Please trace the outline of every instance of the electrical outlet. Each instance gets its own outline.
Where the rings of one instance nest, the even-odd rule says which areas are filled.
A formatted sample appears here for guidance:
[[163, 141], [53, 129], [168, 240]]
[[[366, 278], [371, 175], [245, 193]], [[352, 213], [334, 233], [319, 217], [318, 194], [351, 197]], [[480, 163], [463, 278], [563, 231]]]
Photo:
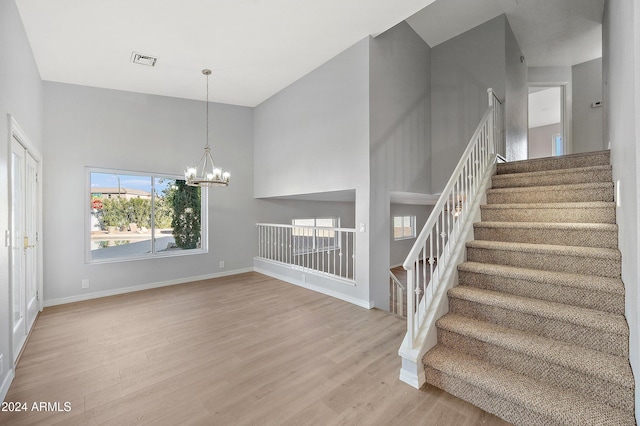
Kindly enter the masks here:
[[90, 288], [89, 287], [89, 279], [82, 279], [82, 283], [81, 287], [84, 289]]
[[615, 197], [616, 205], [617, 207], [621, 207], [621, 200], [620, 191], [621, 181], [619, 180], [617, 180], [615, 186]]
[[225, 262], [224, 261], [220, 261], [219, 263], [219, 267], [222, 268], [226, 267], [225, 266]]

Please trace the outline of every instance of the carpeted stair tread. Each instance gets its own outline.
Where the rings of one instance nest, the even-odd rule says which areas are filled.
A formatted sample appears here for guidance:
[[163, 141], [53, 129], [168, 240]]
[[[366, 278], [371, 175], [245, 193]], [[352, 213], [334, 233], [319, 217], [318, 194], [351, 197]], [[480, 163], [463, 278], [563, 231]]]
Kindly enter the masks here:
[[595, 291], [605, 292], [624, 296], [625, 292], [624, 285], [620, 279], [607, 277], [552, 271], [532, 269], [503, 265], [499, 265], [474, 262], [465, 262], [457, 266], [458, 270], [496, 276], [503, 276], [514, 279], [520, 279], [530, 281], [533, 283], [541, 283], [579, 288]]
[[561, 321], [583, 327], [623, 336], [628, 336], [629, 332], [625, 316], [602, 311], [524, 297], [488, 290], [459, 285], [448, 290], [449, 297], [468, 301], [482, 305], [487, 305], [553, 320]]
[[458, 265], [458, 284], [464, 285], [537, 299], [620, 314], [625, 314], [624, 287], [621, 279], [573, 273], [524, 268], [520, 266], [499, 265], [468, 261]]
[[454, 314], [448, 314], [438, 319], [438, 328], [466, 336], [513, 351], [522, 353], [566, 368], [587, 375], [591, 375], [603, 380], [631, 390], [634, 388], [634, 378], [628, 360], [622, 357], [612, 355], [591, 349], [526, 332], [513, 329], [483, 321]]
[[560, 223], [565, 222], [578, 223], [609, 223], [614, 224], [616, 220], [615, 213], [615, 202], [591, 201], [593, 202], [568, 202], [546, 203], [517, 203], [487, 204], [481, 206], [481, 210], [482, 220], [493, 221], [524, 222], [539, 222], [543, 221]]
[[520, 228], [524, 227], [531, 228], [554, 229], [563, 230], [567, 229], [572, 230], [577, 230], [586, 232], [601, 231], [608, 231], [617, 232], [618, 228], [616, 224], [590, 223], [553, 222], [495, 222], [487, 221], [474, 223], [474, 227], [490, 227], [494, 228], [498, 227], [507, 228]]
[[612, 178], [612, 167], [609, 165], [599, 165], [597, 166], [581, 167], [577, 168], [548, 170], [531, 172], [503, 174], [497, 174], [492, 177], [492, 188], [519, 187], [570, 184], [592, 182], [611, 182]]
[[545, 254], [563, 256], [575, 256], [606, 259], [616, 261], [620, 261], [621, 257], [620, 251], [616, 249], [587, 247], [570, 246], [543, 244], [535, 244], [493, 241], [473, 240], [466, 243], [466, 247], [471, 248], [512, 251], [531, 254]]
[[[469, 355], [438, 345], [426, 354], [423, 360], [429, 377], [429, 369], [435, 370], [484, 390], [489, 394], [526, 408], [525, 413], [520, 410], [504, 411], [494, 404], [484, 404], [480, 401], [473, 401], [486, 410], [493, 412], [518, 425], [542, 424], [573, 425], [579, 426], [590, 425], [635, 425], [635, 420], [632, 413], [611, 407], [584, 397], [580, 394], [542, 383], [536, 380], [490, 364]], [[526, 410], [534, 411], [536, 420], [528, 419]], [[451, 393], [465, 400], [461, 392]], [[549, 422], [540, 422], [539, 417], [547, 418]], [[443, 386], [444, 391], [450, 390]]]
[[577, 168], [610, 164], [610, 152], [607, 150], [595, 152], [572, 154], [556, 157], [549, 157], [501, 163], [497, 164], [497, 174], [522, 173], [538, 171], [564, 169]]
[[485, 221], [474, 223], [474, 235], [477, 240], [482, 240], [547, 244], [561, 244], [575, 246], [617, 248], [617, 234], [618, 228], [616, 224], [593, 223], [547, 222], [518, 222]]
[[488, 204], [493, 204], [512, 203], [516, 202], [523, 203], [544, 203], [565, 202], [596, 201], [613, 202], [613, 182], [594, 182], [592, 183], [569, 184], [563, 185], [537, 186], [500, 188], [490, 189], [486, 192]]

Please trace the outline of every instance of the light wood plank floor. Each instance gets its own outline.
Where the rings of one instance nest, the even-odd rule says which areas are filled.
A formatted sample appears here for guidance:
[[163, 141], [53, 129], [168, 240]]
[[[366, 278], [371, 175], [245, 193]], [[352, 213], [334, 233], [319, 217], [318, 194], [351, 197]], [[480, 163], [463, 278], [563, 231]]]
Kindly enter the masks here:
[[[397, 352], [404, 333], [404, 321], [388, 313], [377, 310], [368, 310], [255, 273], [234, 276], [157, 289], [49, 308], [41, 314], [19, 364], [16, 376], [5, 401], [26, 402], [30, 411], [17, 413], [0, 412], [1, 425], [133, 425], [356, 425], [507, 425], [502, 420], [433, 387], [416, 390], [398, 380], [400, 361]], [[33, 402], [71, 403], [70, 412], [30, 412]]]

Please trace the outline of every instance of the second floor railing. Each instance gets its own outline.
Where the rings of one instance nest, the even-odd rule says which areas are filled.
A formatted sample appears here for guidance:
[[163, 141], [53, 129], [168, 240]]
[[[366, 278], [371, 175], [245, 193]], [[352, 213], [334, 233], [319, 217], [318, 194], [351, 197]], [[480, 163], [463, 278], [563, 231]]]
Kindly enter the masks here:
[[355, 229], [314, 226], [303, 226], [280, 224], [257, 223], [258, 239], [258, 258], [291, 266], [291, 267], [345, 280], [355, 282], [355, 256], [356, 250]]

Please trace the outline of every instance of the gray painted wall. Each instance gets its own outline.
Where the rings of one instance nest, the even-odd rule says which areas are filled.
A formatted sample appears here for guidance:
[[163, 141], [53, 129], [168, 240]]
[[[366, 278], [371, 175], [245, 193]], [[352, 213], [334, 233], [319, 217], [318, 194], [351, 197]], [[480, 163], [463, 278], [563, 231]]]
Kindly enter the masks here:
[[369, 253], [370, 281], [375, 307], [388, 310], [389, 298], [388, 273], [390, 256], [389, 231], [391, 222], [390, 207], [390, 191], [430, 193], [430, 130], [429, 126], [430, 108], [430, 48], [405, 21], [371, 40], [370, 57], [370, 169], [371, 183], [370, 248]]
[[502, 15], [439, 45], [431, 49], [431, 98], [432, 110], [431, 125], [432, 157], [431, 192], [436, 193], [442, 191], [488, 106], [487, 89], [492, 87], [501, 99], [505, 99], [506, 64], [505, 49], [505, 28], [506, 17]]
[[638, 311], [640, 304], [640, 293], [639, 289], [640, 265], [638, 261], [638, 248], [640, 240], [640, 213], [638, 200], [640, 199], [640, 22], [640, 7], [637, 2], [613, 0], [607, 0], [605, 4], [603, 23], [603, 88], [606, 123], [606, 142], [610, 142], [614, 181], [620, 181], [620, 197], [617, 201], [617, 222], [619, 226], [619, 248], [622, 254], [622, 276], [625, 286], [626, 317], [630, 328], [630, 360], [634, 373], [636, 384], [636, 419], [640, 418], [640, 315]]
[[255, 145], [254, 150], [257, 161], [255, 165], [254, 193], [258, 198], [354, 189], [368, 190], [369, 90], [368, 68], [369, 60], [369, 39], [367, 38], [348, 49], [256, 107], [254, 122]]
[[597, 101], [602, 101], [602, 57], [572, 67], [573, 105], [573, 153], [588, 152], [606, 149], [603, 140], [603, 118], [602, 107], [594, 108], [590, 105]]
[[505, 19], [505, 53], [506, 75], [505, 87], [506, 97], [505, 111], [506, 157], [508, 161], [522, 160], [527, 158], [528, 99], [527, 78], [527, 63], [507, 19]]
[[254, 149], [255, 163], [254, 196], [262, 198], [347, 190], [355, 190], [355, 223], [364, 225], [365, 231], [356, 233], [357, 286], [342, 285], [339, 289], [348, 297], [370, 303], [369, 278], [369, 50], [370, 38], [366, 38], [356, 44], [254, 108]]
[[340, 218], [340, 226], [346, 228], [355, 228], [355, 203], [351, 202], [314, 201], [287, 199], [261, 199], [256, 201], [257, 217], [257, 222], [267, 223], [290, 224], [293, 218], [334, 217]]
[[[42, 85], [36, 64], [14, 0], [0, 0], [0, 206], [0, 221], [3, 225], [1, 230], [8, 229], [9, 220], [8, 211], [9, 200], [8, 195], [8, 136], [10, 129], [7, 114], [11, 114], [28, 137], [31, 143], [42, 153], [43, 149], [42, 124]], [[9, 273], [9, 248], [3, 248], [0, 253], [0, 353], [3, 357], [4, 370], [0, 376], [0, 390], [3, 385], [8, 385], [8, 379], [11, 369], [10, 339], [11, 331]]]
[[[45, 302], [60, 302], [101, 292], [111, 292], [137, 286], [229, 272], [252, 267], [252, 257], [256, 254], [255, 221], [255, 202], [252, 191], [253, 179], [253, 109], [212, 103], [210, 109], [211, 140], [214, 160], [232, 173], [232, 182], [228, 188], [210, 188], [209, 193], [209, 254], [102, 264], [84, 264], [85, 176], [85, 166], [181, 175], [187, 164], [192, 164], [200, 158], [205, 141], [205, 102], [47, 82], [44, 86], [44, 129], [46, 137], [44, 172], [44, 197], [45, 291]], [[81, 279], [90, 279], [90, 289], [81, 289]], [[225, 269], [218, 268], [220, 260], [225, 260]]]
[[552, 145], [552, 135], [555, 134], [561, 133], [562, 128], [561, 123], [551, 124], [551, 125], [535, 127], [529, 129], [528, 144], [529, 149], [528, 158], [538, 158], [553, 156]]

